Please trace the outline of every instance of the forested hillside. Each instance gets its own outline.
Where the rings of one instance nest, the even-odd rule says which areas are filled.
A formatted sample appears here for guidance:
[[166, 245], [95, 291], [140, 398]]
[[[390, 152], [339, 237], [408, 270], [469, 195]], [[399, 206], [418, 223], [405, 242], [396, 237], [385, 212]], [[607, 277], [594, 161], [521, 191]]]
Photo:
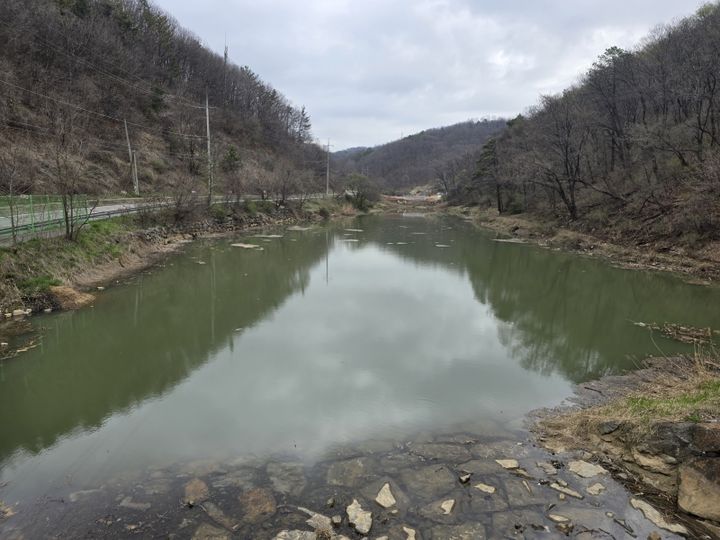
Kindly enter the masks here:
[[503, 120], [482, 120], [465, 122], [450, 126], [426, 130], [383, 145], [371, 148], [356, 148], [334, 153], [334, 160], [341, 172], [345, 174], [354, 172], [363, 174], [374, 180], [387, 190], [401, 190], [420, 185], [459, 181], [463, 174], [472, 175], [475, 160], [474, 155], [487, 139], [501, 131], [506, 126]]
[[[322, 150], [311, 142], [310, 119], [304, 108], [296, 107], [250, 69], [212, 52], [171, 17], [145, 0], [3, 0], [0, 4], [0, 186], [6, 193], [105, 193], [132, 192], [131, 158], [126, 140], [125, 121], [133, 150], [136, 154], [140, 193], [205, 192], [212, 170], [215, 193], [236, 195], [247, 191], [286, 194], [298, 189], [313, 189], [317, 168], [322, 169]], [[212, 163], [208, 159], [206, 129], [206, 91], [210, 109]]]
[[487, 143], [480, 154], [477, 176], [461, 179], [451, 198], [459, 202], [496, 206], [501, 213], [532, 212], [554, 216], [601, 235], [640, 242], [681, 238], [690, 245], [720, 238], [720, 26], [720, 9], [716, 3], [704, 6], [696, 14], [673, 25], [657, 28], [636, 51], [609, 48], [576, 85], [555, 96], [543, 96], [538, 105], [509, 123], [509, 128]]

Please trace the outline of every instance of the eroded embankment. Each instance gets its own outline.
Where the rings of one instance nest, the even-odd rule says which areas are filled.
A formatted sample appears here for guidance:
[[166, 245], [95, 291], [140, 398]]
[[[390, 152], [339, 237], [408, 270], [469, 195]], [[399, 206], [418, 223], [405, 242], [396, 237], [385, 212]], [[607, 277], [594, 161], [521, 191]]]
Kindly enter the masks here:
[[636, 244], [630, 239], [620, 237], [609, 239], [597, 235], [574, 230], [527, 215], [500, 215], [495, 211], [488, 209], [457, 207], [450, 206], [445, 208], [439, 207], [435, 210], [460, 216], [483, 228], [489, 229], [515, 238], [519, 241], [531, 243], [554, 249], [603, 258], [620, 267], [634, 269], [671, 272], [687, 277], [689, 281], [706, 284], [720, 280], [720, 245], [716, 242], [693, 246], [683, 245], [679, 242], [659, 241]]
[[720, 539], [720, 365], [716, 356], [698, 355], [691, 357], [652, 359], [647, 361], [647, 367], [625, 375], [611, 376], [578, 386], [571, 405], [539, 413], [535, 428], [540, 442], [547, 448], [558, 453], [574, 450], [585, 450], [609, 469], [634, 492], [641, 493], [670, 519], [685, 523], [699, 534]]

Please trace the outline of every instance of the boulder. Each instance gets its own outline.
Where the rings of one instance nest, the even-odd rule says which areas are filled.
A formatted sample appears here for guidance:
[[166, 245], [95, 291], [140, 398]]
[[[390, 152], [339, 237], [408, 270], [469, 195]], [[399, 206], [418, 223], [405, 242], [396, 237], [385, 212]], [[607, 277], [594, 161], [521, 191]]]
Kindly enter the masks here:
[[706, 423], [704, 424], [696, 424], [693, 429], [692, 439], [693, 447], [698, 451], [704, 453], [720, 453], [720, 423], [714, 423], [712, 424]]
[[693, 439], [693, 432], [695, 429], [695, 424], [690, 422], [660, 422], [653, 426], [652, 434], [644, 440], [644, 448], [641, 449], [644, 453], [652, 455], [658, 455], [663, 454], [674, 457], [680, 457], [686, 452]]
[[685, 463], [679, 469], [679, 480], [678, 504], [681, 509], [697, 516], [713, 520], [720, 521], [720, 458], [698, 458]]

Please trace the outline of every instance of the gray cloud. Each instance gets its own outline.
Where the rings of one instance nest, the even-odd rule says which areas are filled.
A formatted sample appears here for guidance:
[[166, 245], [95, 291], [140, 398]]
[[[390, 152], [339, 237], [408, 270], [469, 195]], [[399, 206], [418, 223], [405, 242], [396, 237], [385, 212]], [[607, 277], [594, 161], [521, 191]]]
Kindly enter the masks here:
[[609, 45], [634, 48], [653, 27], [691, 13], [704, 1], [700, 0], [574, 0], [503, 0], [366, 0], [361, 2], [348, 0], [268, 0], [260, 3], [255, 0], [156, 0], [157, 4], [175, 16], [179, 22], [221, 53], [226, 33], [232, 61], [249, 66], [298, 105], [306, 105], [312, 116], [315, 136], [334, 139], [335, 148], [382, 143], [422, 129], [485, 116], [512, 116], [537, 102], [538, 94], [556, 92], [573, 83]]

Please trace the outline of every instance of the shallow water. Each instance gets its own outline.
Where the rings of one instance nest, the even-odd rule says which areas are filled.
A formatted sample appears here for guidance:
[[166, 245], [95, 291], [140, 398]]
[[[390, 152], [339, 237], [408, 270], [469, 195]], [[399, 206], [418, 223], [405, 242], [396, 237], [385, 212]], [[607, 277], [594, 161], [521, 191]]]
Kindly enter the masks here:
[[[696, 326], [720, 326], [720, 290], [688, 285], [671, 276], [616, 269], [598, 261], [501, 241], [458, 220], [371, 217], [307, 231], [270, 231], [281, 238], [252, 235], [195, 243], [157, 268], [101, 293], [91, 309], [34, 318], [42, 346], [0, 366], [0, 499], [19, 508], [111, 482], [117, 478], [140, 478], [150, 470], [198, 460], [227, 461], [253, 455], [262, 460], [288, 455], [313, 465], [334, 449], [369, 440], [402, 441], [419, 433], [465, 432], [480, 437], [507, 437], [520, 432], [524, 415], [533, 408], [556, 405], [571, 393], [573, 383], [632, 368], [646, 354], [673, 353], [684, 347], [633, 325], [632, 321], [681, 323]], [[234, 242], [258, 244], [263, 250], [231, 247]]]

